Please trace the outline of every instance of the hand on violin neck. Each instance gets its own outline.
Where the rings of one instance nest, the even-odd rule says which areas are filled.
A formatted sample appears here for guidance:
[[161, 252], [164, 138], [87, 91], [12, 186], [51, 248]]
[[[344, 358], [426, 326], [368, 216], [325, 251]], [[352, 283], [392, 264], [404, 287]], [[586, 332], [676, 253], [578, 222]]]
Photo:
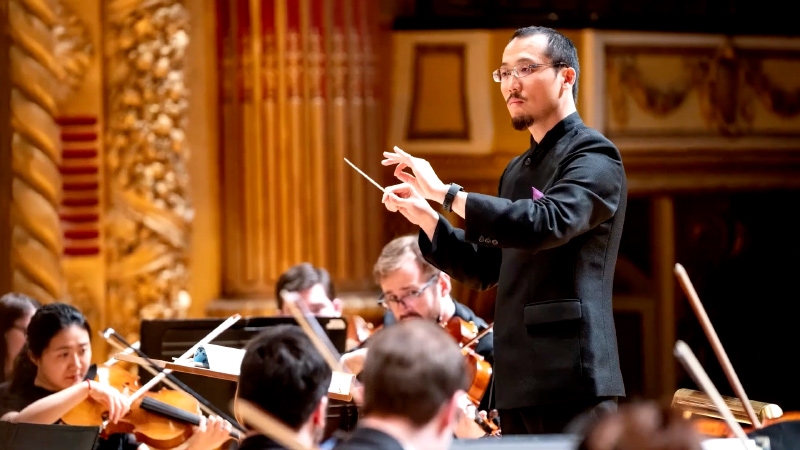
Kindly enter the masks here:
[[223, 444], [230, 439], [230, 434], [233, 427], [229, 422], [218, 416], [209, 416], [208, 418], [202, 417], [199, 425], [194, 427], [192, 437], [187, 440], [187, 445], [185, 450], [211, 450], [219, 448]]

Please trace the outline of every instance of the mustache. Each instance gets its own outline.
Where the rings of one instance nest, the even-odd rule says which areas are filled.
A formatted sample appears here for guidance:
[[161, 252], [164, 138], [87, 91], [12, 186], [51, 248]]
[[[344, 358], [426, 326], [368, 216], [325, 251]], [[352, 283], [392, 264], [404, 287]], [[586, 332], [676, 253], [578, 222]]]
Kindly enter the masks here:
[[513, 92], [515, 93], [511, 93], [507, 99], [507, 105], [511, 100], [512, 99], [517, 99], [522, 101], [526, 101], [527, 99], [526, 97], [522, 96], [522, 94], [518, 92]]

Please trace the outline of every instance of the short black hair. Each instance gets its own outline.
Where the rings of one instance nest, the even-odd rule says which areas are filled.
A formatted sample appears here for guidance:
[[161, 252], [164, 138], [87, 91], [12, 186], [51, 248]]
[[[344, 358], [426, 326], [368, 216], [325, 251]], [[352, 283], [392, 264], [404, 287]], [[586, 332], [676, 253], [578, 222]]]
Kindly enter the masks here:
[[547, 27], [535, 26], [529, 26], [515, 30], [509, 42], [517, 38], [523, 38], [538, 35], [545, 35], [548, 42], [545, 55], [551, 63], [573, 68], [576, 72], [575, 81], [573, 85], [573, 98], [577, 105], [578, 98], [580, 67], [576, 48], [572, 40], [556, 30]]
[[249, 341], [246, 347], [240, 370], [238, 396], [253, 403], [291, 428], [297, 430], [307, 421], [323, 396], [327, 394], [333, 373], [323, 357], [299, 326], [288, 324], [281, 324], [267, 329]]
[[316, 267], [306, 261], [291, 267], [281, 274], [275, 286], [275, 293], [278, 309], [282, 309], [283, 305], [283, 300], [280, 294], [283, 290], [290, 292], [298, 292], [312, 287], [317, 284], [321, 284], [326, 291], [328, 298], [332, 300], [336, 298], [336, 291], [328, 271], [323, 268]]

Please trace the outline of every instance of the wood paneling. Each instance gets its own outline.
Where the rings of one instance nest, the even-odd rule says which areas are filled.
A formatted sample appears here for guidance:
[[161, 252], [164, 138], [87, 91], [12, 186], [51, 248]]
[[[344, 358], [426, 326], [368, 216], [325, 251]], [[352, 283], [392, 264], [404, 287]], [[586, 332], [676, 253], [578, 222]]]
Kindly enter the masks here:
[[306, 0], [298, 2], [236, 0], [218, 3], [221, 88], [222, 208], [223, 224], [223, 298], [272, 298], [274, 282], [289, 266], [305, 261], [329, 269], [341, 291], [365, 289], [372, 285], [371, 266], [381, 243], [380, 193], [343, 162], [345, 157], [374, 177], [379, 166], [382, 137], [375, 74], [374, 37], [377, 33], [375, 7], [365, 0]]

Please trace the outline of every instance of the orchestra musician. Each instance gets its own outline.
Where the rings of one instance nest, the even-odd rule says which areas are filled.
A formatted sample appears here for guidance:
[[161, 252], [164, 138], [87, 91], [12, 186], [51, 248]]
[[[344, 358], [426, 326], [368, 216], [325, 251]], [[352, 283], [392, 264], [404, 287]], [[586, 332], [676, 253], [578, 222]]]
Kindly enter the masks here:
[[[250, 402], [290, 429], [292, 440], [307, 448], [313, 448], [319, 445], [324, 432], [328, 402], [327, 393], [332, 377], [332, 370], [310, 339], [299, 326], [286, 324], [268, 328], [249, 341], [245, 348], [245, 354], [242, 360], [236, 397]], [[281, 449], [285, 447], [269, 437], [252, 432], [240, 443], [239, 450]]]
[[0, 383], [4, 383], [10, 377], [15, 359], [25, 344], [28, 324], [35, 311], [40, 305], [38, 301], [24, 294], [11, 292], [0, 297], [0, 361], [3, 365], [0, 374]]
[[[343, 317], [343, 301], [337, 297], [335, 286], [327, 269], [315, 266], [307, 262], [292, 266], [281, 274], [275, 286], [275, 296], [280, 313], [284, 315], [292, 315], [286, 307], [280, 293], [284, 291], [298, 294], [298, 300], [304, 302], [305, 310], [317, 317]], [[367, 338], [369, 324], [362, 318], [356, 315], [346, 316], [348, 325], [346, 349], [351, 349], [356, 347]]]
[[369, 341], [369, 354], [363, 367], [364, 399], [361, 418], [355, 431], [345, 440], [336, 445], [335, 450], [353, 450], [370, 449], [399, 450], [411, 448], [444, 449], [449, 447], [461, 412], [458, 403], [465, 394], [466, 379], [462, 354], [458, 346], [443, 328], [430, 321], [417, 319], [405, 321], [378, 331]]
[[[52, 303], [43, 306], [37, 310], [31, 319], [27, 329], [27, 342], [16, 362], [11, 380], [0, 386], [0, 420], [25, 423], [52, 424], [59, 423], [62, 417], [89, 397], [108, 407], [109, 423], [115, 423], [129, 411], [130, 405], [125, 395], [107, 384], [94, 381], [94, 366], [90, 365], [92, 356], [90, 327], [84, 315], [74, 307], [64, 303]], [[217, 448], [229, 439], [231, 425], [223, 419], [214, 416], [202, 420], [199, 426], [194, 427], [193, 434], [182, 446], [188, 450], [211, 450]], [[100, 440], [99, 450], [146, 450], [148, 446], [137, 442], [132, 434], [118, 433]]]
[[[453, 317], [457, 317], [469, 322], [473, 322], [482, 331], [488, 327], [485, 321], [479, 317], [468, 307], [451, 298], [451, 281], [448, 275], [431, 265], [423, 258], [418, 245], [416, 236], [407, 235], [393, 239], [384, 246], [374, 266], [373, 273], [382, 290], [382, 304], [388, 309], [384, 327], [391, 325], [395, 318], [401, 322], [409, 319], [422, 318], [437, 323], [445, 322]], [[359, 374], [367, 353], [367, 348], [365, 347], [342, 355], [342, 363], [353, 373]], [[493, 350], [492, 333], [488, 333], [477, 342], [474, 350], [491, 365], [493, 361]], [[491, 389], [488, 389], [478, 405], [479, 409], [486, 411], [492, 409]]]

